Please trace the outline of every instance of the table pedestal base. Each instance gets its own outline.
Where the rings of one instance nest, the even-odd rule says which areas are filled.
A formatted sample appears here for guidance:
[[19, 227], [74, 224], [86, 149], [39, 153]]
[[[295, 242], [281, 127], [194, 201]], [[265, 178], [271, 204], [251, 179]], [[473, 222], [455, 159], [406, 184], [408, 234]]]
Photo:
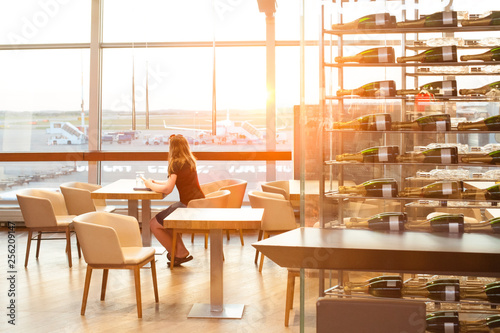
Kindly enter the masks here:
[[212, 305], [208, 304], [195, 303], [192, 308], [188, 315], [188, 318], [208, 318], [231, 319], [241, 319], [243, 314], [244, 304], [222, 304], [222, 311], [211, 311]]

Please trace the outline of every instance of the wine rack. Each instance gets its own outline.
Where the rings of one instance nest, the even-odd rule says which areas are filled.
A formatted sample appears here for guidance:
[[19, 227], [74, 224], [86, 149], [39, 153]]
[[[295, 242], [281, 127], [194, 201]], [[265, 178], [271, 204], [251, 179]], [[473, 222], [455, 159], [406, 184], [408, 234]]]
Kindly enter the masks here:
[[[492, 115], [489, 107], [495, 107], [497, 116], [500, 93], [483, 95], [430, 96], [427, 100], [418, 95], [396, 95], [369, 97], [354, 94], [337, 96], [336, 91], [358, 88], [370, 81], [361, 81], [372, 73], [379, 73], [380, 77], [370, 76], [372, 82], [383, 80], [400, 80], [399, 89], [405, 89], [412, 80], [414, 89], [418, 88], [420, 79], [433, 76], [445, 80], [455, 80], [458, 75], [466, 84], [484, 76], [484, 84], [496, 80], [491, 77], [500, 73], [500, 61], [413, 62], [369, 63], [335, 62], [334, 57], [351, 57], [355, 52], [346, 53], [346, 49], [356, 45], [356, 38], [360, 39], [358, 51], [375, 47], [394, 47], [401, 57], [411, 56], [434, 47], [415, 40], [438, 34], [447, 38], [463, 34], [468, 37], [456, 48], [458, 55], [473, 52], [485, 52], [494, 46], [479, 44], [481, 35], [500, 32], [500, 26], [463, 26], [449, 27], [347, 29], [330, 29], [331, 22], [327, 22], [328, 10], [339, 18], [333, 22], [339, 25], [343, 20], [342, 13], [346, 13], [343, 0], [322, 5], [321, 14], [322, 28], [320, 42], [320, 117], [324, 119], [321, 134], [321, 150], [324, 166], [320, 181], [320, 201], [319, 223], [321, 227], [345, 228], [345, 220], [354, 217], [367, 218], [375, 213], [397, 211], [407, 213], [410, 218], [423, 220], [431, 212], [450, 212], [463, 213], [480, 221], [485, 220], [484, 211], [499, 206], [500, 200], [475, 200], [387, 196], [368, 196], [340, 193], [338, 188], [348, 181], [360, 184], [371, 179], [392, 178], [397, 179], [400, 189], [450, 179], [429, 174], [434, 170], [447, 170], [464, 169], [468, 171], [467, 176], [455, 179], [470, 184], [480, 181], [490, 181], [493, 185], [499, 178], [483, 177], [484, 170], [494, 170], [497, 166], [484, 163], [464, 163], [461, 157], [476, 156], [482, 151], [468, 151], [459, 155], [458, 163], [386, 162], [357, 162], [336, 160], [336, 156], [347, 153], [353, 154], [366, 148], [399, 145], [401, 154], [414, 151], [415, 147], [431, 144], [476, 143], [480, 146], [490, 142], [495, 133], [500, 138], [500, 131], [482, 130], [459, 130], [455, 122], [450, 129], [429, 131], [337, 129], [333, 124], [351, 121], [363, 115], [389, 113], [395, 121], [408, 122], [422, 116], [443, 113], [448, 114], [455, 120], [461, 120], [462, 111], [470, 108], [483, 110], [481, 115], [487, 114]], [[448, 307], [440, 302], [429, 300], [435, 310], [442, 308], [467, 309], [497, 312], [497, 304], [469, 301], [459, 301]], [[328, 294], [343, 294], [345, 281], [339, 278], [339, 285], [328, 286], [319, 285]], [[408, 13], [403, 5], [401, 10], [395, 14], [398, 20], [404, 21]], [[338, 214], [332, 217], [324, 213], [331, 210], [324, 206], [331, 205], [338, 207]], [[410, 1], [390, 0], [386, 3], [400, 3], [408, 5]], [[368, 74], [354, 78], [351, 73], [360, 73], [360, 69]], [[430, 277], [411, 277], [410, 283]], [[483, 281], [475, 277], [459, 277], [471, 281]], [[369, 35], [377, 35], [378, 40], [370, 39]], [[363, 215], [363, 203], [368, 207]], [[413, 15], [418, 18], [418, 8]], [[399, 6], [387, 6], [387, 10]], [[357, 3], [348, 3], [353, 7]]]

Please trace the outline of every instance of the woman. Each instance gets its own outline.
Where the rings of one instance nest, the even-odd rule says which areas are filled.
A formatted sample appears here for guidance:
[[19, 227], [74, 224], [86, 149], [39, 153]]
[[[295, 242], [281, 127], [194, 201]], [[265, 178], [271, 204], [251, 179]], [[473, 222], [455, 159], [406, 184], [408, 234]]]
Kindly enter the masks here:
[[[151, 219], [150, 226], [153, 233], [158, 240], [168, 251], [167, 258], [170, 262], [172, 260], [170, 253], [174, 245], [172, 243], [173, 239], [172, 230], [163, 228], [163, 219], [179, 207], [186, 207], [189, 201], [194, 199], [205, 198], [199, 184], [196, 168], [196, 161], [191, 151], [187, 140], [181, 135], [172, 135], [169, 140], [170, 144], [168, 163], [168, 179], [165, 181], [161, 181], [149, 179], [144, 180], [145, 186], [156, 192], [170, 194], [176, 185], [180, 196], [180, 202], [174, 203]], [[193, 259], [183, 242], [181, 237], [178, 237], [176, 244], [176, 256], [174, 259], [174, 266], [178, 266]]]

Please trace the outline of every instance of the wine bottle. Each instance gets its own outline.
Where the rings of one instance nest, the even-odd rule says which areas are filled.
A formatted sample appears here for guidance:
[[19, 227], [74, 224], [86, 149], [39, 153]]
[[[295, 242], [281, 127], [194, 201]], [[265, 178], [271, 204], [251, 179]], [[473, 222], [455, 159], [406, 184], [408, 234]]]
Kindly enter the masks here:
[[437, 12], [432, 14], [426, 15], [420, 19], [414, 20], [410, 20], [396, 23], [397, 28], [412, 28], [435, 27], [457, 27], [457, 11], [451, 11], [449, 12]]
[[361, 17], [351, 22], [343, 24], [333, 24], [332, 27], [333, 30], [344, 30], [367, 29], [371, 29], [394, 28], [396, 25], [396, 18], [388, 13], [378, 13], [376, 14], [372, 14]]
[[358, 54], [351, 56], [339, 57], [335, 57], [335, 62], [340, 63], [354, 62], [357, 63], [395, 63], [395, 53], [393, 47], [381, 47], [379, 48], [372, 48], [358, 53]]
[[348, 129], [368, 131], [386, 131], [391, 130], [391, 115], [386, 113], [382, 113], [380, 114], [372, 114], [363, 116], [348, 122], [338, 122], [333, 124], [333, 129]]
[[378, 297], [401, 298], [403, 285], [402, 280], [392, 279], [387, 280], [383, 279], [379, 279], [362, 286], [351, 286], [347, 285], [343, 288], [346, 294], [350, 294], [353, 292], [358, 292], [367, 293], [374, 296]]
[[484, 189], [474, 188], [467, 188], [462, 194], [462, 198], [464, 199], [477, 200], [500, 200], [500, 184], [496, 184]]
[[438, 148], [433, 148], [420, 152], [408, 152], [401, 155], [397, 156], [397, 161], [401, 163], [422, 163], [445, 164], [458, 164], [458, 147], [440, 147]]
[[419, 197], [424, 198], [447, 199], [460, 199], [463, 188], [459, 181], [439, 181], [427, 185], [423, 187], [413, 188], [406, 188], [400, 192], [400, 197]]
[[378, 276], [370, 279], [366, 281], [355, 282], [351, 281], [346, 282], [346, 286], [349, 286], [351, 289], [356, 287], [357, 288], [361, 287], [380, 281], [389, 281], [394, 280], [399, 281], [403, 283], [402, 277], [399, 275], [381, 275], [383, 276]]
[[351, 154], [347, 153], [336, 156], [336, 161], [352, 161], [370, 163], [394, 163], [396, 160], [396, 158], [399, 154], [399, 146], [381, 146], [379, 147], [373, 147], [365, 149], [355, 154]]
[[397, 60], [398, 63], [405, 63], [411, 61], [421, 62], [425, 63], [434, 62], [457, 62], [457, 49], [455, 45], [450, 46], [445, 46], [432, 48], [413, 56], [402, 57], [398, 57]]
[[484, 300], [493, 303], [500, 303], [500, 281], [496, 281], [485, 285], [486, 286], [473, 288], [474, 287], [464, 288], [461, 291], [461, 298], [469, 300]]
[[373, 230], [396, 231], [405, 231], [405, 225], [407, 222], [407, 214], [398, 212], [386, 212], [377, 214], [366, 219], [352, 219], [344, 224], [348, 228], [361, 228]]
[[498, 151], [493, 151], [486, 154], [479, 154], [476, 156], [466, 156], [462, 157], [461, 161], [464, 163], [474, 163], [491, 164], [495, 165], [500, 164], [500, 150], [496, 150]]
[[500, 47], [495, 47], [486, 52], [480, 54], [472, 55], [462, 55], [460, 58], [461, 61], [475, 60], [482, 61], [496, 61], [500, 60]]
[[387, 80], [383, 81], [379, 81], [368, 83], [358, 88], [354, 89], [341, 89], [336, 92], [337, 96], [356, 95], [362, 97], [391, 97], [395, 96], [396, 90], [396, 86], [395, 81], [391, 80]]
[[426, 316], [426, 332], [437, 333], [460, 333], [460, 326], [458, 312], [454, 311], [440, 311], [431, 313]]
[[484, 119], [472, 122], [464, 122], [458, 123], [457, 129], [460, 131], [474, 130], [495, 131], [500, 131], [500, 115], [496, 115]]
[[460, 301], [460, 285], [456, 283], [442, 283], [431, 281], [423, 287], [417, 286], [405, 286], [402, 292], [403, 296], [420, 296], [428, 298], [433, 300], [440, 301]]
[[359, 195], [367, 197], [384, 197], [389, 198], [398, 196], [398, 185], [395, 179], [389, 178], [385, 178], [383, 179], [375, 179], [367, 181], [359, 185], [351, 186], [339, 186], [339, 193], [344, 194], [352, 194]]
[[463, 20], [462, 19], [461, 24], [463, 27], [468, 26], [483, 26], [500, 25], [500, 11], [493, 11], [492, 13], [485, 17], [471, 20]]
[[460, 89], [459, 91], [460, 95], [485, 95], [494, 89], [496, 90], [500, 90], [500, 81], [496, 81], [486, 85], [479, 88], [471, 89]]
[[458, 233], [463, 233], [465, 225], [464, 216], [463, 214], [445, 214], [432, 217], [423, 222], [412, 222], [405, 225], [406, 230], [415, 231], [435, 232]]
[[394, 122], [390, 125], [392, 130], [400, 130], [423, 131], [447, 131], [451, 130], [451, 119], [449, 114], [434, 114], [420, 117], [413, 121], [409, 122]]
[[436, 96], [457, 96], [457, 85], [456, 80], [447, 80], [443, 81], [437, 81], [428, 83], [421, 86], [417, 89], [397, 90], [395, 95], [416, 95], [424, 91], [425, 91]]

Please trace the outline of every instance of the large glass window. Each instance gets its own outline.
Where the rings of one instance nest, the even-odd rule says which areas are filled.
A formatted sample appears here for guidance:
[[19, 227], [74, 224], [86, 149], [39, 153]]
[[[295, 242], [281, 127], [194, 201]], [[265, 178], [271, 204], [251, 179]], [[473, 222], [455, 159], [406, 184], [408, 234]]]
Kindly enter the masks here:
[[90, 26], [91, 22], [90, 15], [91, 1], [46, 0], [24, 0], [22, 1], [0, 1], [0, 8], [0, 44], [35, 44], [58, 43], [90, 43]]

